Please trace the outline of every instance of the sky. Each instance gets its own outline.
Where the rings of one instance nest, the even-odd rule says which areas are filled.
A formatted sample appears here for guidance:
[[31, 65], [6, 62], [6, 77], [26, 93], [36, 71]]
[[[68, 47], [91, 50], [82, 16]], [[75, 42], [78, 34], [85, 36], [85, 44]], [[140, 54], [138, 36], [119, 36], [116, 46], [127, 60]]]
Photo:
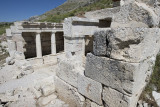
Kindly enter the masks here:
[[32, 16], [40, 15], [60, 5], [64, 3], [67, 0], [0, 0], [0, 22], [8, 22], [19, 21], [27, 19], [31, 17]]

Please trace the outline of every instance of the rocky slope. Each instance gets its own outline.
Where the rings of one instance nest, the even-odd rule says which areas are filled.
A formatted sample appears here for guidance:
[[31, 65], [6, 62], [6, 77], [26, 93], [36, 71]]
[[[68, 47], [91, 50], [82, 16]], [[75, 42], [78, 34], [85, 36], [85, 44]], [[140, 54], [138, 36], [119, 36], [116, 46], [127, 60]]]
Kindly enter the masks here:
[[[29, 19], [29, 21], [38, 21], [55, 22], [59, 22], [65, 18], [67, 17], [74, 16], [78, 16], [78, 15], [87, 11], [95, 10], [104, 8], [109, 7], [111, 7], [112, 3], [112, 0], [67, 0], [66, 2], [59, 6], [39, 16], [34, 16]], [[56, 18], [61, 20], [56, 21], [58, 20], [50, 20], [53, 19], [57, 19]]]

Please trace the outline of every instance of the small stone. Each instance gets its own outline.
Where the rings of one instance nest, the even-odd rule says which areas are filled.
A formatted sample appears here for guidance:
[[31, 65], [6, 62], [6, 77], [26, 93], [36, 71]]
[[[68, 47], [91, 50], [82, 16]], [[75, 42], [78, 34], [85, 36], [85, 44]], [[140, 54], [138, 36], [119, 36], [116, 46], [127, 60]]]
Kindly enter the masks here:
[[38, 99], [38, 105], [41, 107], [46, 105], [51, 102], [51, 101], [56, 99], [57, 97], [57, 96], [53, 94], [51, 95], [46, 97], [42, 97]]
[[6, 57], [6, 62], [8, 65], [12, 65], [16, 62], [15, 61], [12, 57], [8, 57], [7, 59]]
[[55, 86], [51, 84], [43, 87], [42, 88], [42, 92], [44, 96], [46, 96], [52, 94], [54, 91], [55, 93]]

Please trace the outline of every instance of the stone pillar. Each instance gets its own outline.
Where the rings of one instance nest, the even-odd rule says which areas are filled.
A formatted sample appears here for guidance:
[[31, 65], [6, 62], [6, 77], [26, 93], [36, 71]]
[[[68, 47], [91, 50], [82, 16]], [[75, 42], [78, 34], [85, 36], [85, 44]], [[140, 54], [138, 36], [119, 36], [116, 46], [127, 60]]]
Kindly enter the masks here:
[[22, 32], [14, 32], [13, 35], [12, 40], [16, 42], [16, 48], [17, 52], [24, 53], [24, 49], [22, 48], [24, 48], [24, 44], [22, 34]]
[[24, 53], [24, 48], [23, 50], [24, 44], [22, 41], [18, 41], [16, 42], [17, 50], [18, 52], [23, 53]]
[[55, 36], [56, 32], [52, 32], [51, 37], [51, 53], [54, 55], [56, 55], [56, 37]]
[[36, 48], [37, 58], [42, 58], [42, 53], [41, 40], [40, 32], [37, 32], [36, 35]]
[[8, 46], [9, 55], [12, 57], [14, 56], [14, 52], [16, 51], [17, 45], [16, 47], [16, 42], [12, 40], [7, 40]]

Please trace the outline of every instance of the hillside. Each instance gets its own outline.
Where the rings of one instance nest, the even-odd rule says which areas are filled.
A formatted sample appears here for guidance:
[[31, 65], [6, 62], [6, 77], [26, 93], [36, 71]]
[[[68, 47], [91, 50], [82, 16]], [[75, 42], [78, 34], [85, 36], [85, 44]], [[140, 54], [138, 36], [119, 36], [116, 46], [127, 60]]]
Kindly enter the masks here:
[[64, 18], [72, 16], [76, 16], [83, 17], [84, 13], [88, 11], [90, 11], [102, 9], [112, 7], [112, 0], [69, 0], [67, 1], [63, 4], [47, 12], [42, 15], [38, 16], [39, 17], [30, 18], [30, 21], [34, 21], [49, 22], [61, 22]]
[[6, 40], [5, 29], [11, 27], [9, 26], [13, 23], [9, 22], [0, 22], [0, 67], [3, 66], [4, 62], [5, 64], [5, 60], [8, 56], [8, 53], [6, 47], [7, 49], [7, 44]]
[[11, 27], [9, 26], [13, 23], [7, 22], [0, 22], [0, 35], [4, 34], [5, 33], [5, 29]]

